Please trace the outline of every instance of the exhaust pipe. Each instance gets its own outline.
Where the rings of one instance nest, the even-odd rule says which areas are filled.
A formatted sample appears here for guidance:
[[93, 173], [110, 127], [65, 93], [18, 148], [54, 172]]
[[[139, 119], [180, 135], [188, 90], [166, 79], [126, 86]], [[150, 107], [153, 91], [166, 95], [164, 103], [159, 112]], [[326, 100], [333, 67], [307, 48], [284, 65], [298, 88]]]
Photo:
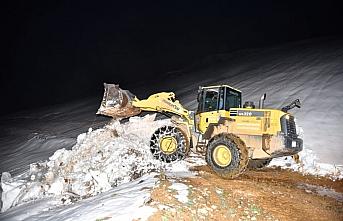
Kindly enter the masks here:
[[259, 109], [263, 109], [264, 107], [264, 102], [266, 98], [266, 93], [264, 93], [261, 97], [259, 101]]

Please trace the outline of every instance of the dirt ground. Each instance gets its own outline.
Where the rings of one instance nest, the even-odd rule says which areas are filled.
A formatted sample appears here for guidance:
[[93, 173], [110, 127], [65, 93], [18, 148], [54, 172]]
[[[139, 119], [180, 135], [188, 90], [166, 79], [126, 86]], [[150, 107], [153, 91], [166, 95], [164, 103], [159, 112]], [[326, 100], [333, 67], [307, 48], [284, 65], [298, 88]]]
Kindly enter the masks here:
[[[319, 178], [311, 176], [304, 176], [298, 173], [285, 170], [268, 168], [255, 171], [247, 171], [238, 178], [231, 180], [224, 180], [216, 175], [206, 166], [201, 166], [193, 169], [199, 172], [198, 176], [191, 178], [171, 178], [161, 179], [158, 187], [153, 190], [151, 195], [151, 199], [147, 204], [159, 210], [154, 215], [149, 218], [150, 221], [160, 220], [164, 221], [171, 220], [331, 220], [343, 220], [343, 180], [337, 181], [333, 181], [327, 178]], [[183, 203], [176, 199], [177, 191], [170, 188], [170, 185], [176, 182], [188, 185], [188, 201]]]

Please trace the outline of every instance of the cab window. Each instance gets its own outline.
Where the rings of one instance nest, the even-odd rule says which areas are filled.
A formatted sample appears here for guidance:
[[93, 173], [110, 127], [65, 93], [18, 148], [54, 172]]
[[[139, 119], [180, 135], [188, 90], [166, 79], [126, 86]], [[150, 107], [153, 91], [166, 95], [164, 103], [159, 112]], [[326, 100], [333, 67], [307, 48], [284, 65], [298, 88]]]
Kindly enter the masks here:
[[225, 110], [229, 111], [231, 107], [232, 108], [236, 108], [241, 107], [241, 93], [237, 91], [233, 91], [232, 89], [228, 88], [226, 90]]
[[204, 112], [208, 112], [217, 110], [218, 100], [218, 91], [216, 90], [207, 90], [205, 96], [204, 104], [204, 108], [203, 110]]

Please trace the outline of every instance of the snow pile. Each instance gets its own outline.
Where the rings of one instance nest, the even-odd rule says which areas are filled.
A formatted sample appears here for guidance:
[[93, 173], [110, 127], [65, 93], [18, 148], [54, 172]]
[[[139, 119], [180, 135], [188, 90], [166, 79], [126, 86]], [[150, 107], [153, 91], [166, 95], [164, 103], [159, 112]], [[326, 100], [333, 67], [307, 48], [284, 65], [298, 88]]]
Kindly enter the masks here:
[[325, 176], [330, 178], [334, 180], [339, 179], [343, 179], [343, 165], [335, 165], [324, 163], [319, 163], [318, 158], [314, 152], [310, 149], [304, 148], [299, 154], [300, 163], [296, 163], [291, 157], [287, 157], [277, 158], [273, 159], [269, 165], [271, 167], [280, 167], [284, 169], [290, 169], [301, 173], [305, 175]]
[[159, 170], [161, 163], [153, 158], [150, 152], [149, 143], [151, 134], [159, 127], [163, 125], [170, 124], [169, 120], [154, 121], [156, 115], [148, 115], [143, 118], [136, 117], [132, 118], [125, 124], [120, 124], [118, 121], [114, 121], [102, 128], [94, 131], [91, 129], [86, 133], [79, 135], [76, 143], [72, 150], [59, 149], [45, 162], [38, 162], [30, 165], [30, 170], [20, 176], [12, 177], [10, 173], [4, 172], [1, 178], [1, 186], [3, 190], [2, 197], [3, 205], [1, 211], [3, 212], [11, 207], [26, 201], [52, 196], [59, 196], [64, 204], [68, 203], [106, 191], [120, 184], [126, 183], [136, 179], [149, 172]]

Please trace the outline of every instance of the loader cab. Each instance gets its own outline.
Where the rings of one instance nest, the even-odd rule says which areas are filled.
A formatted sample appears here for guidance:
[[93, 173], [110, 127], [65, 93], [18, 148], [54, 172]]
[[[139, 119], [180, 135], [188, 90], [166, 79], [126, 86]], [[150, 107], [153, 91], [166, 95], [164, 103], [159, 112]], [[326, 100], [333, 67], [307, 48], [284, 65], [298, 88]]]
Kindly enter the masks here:
[[241, 91], [238, 90], [231, 87], [227, 85], [223, 85], [219, 86], [200, 87], [198, 93], [198, 105], [197, 114], [200, 113], [216, 111], [224, 110], [229, 111], [231, 107], [232, 108], [237, 108], [241, 107]]

